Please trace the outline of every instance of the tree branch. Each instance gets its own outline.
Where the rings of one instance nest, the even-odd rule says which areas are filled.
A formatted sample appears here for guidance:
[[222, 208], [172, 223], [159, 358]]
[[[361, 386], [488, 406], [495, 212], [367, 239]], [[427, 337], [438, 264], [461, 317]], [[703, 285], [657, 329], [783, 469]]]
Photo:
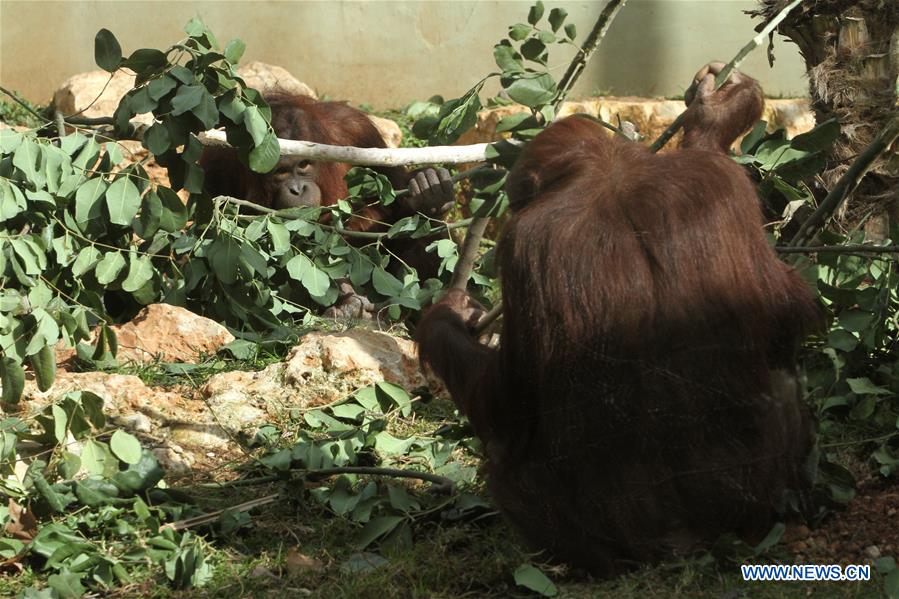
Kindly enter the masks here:
[[625, 5], [627, 0], [609, 0], [594, 25], [589, 35], [585, 40], [578, 53], [567, 69], [558, 86], [559, 93], [554, 103], [556, 107], [560, 106], [584, 70], [588, 61], [599, 46], [619, 10]]
[[[278, 139], [281, 156], [294, 156], [311, 160], [341, 162], [365, 166], [398, 166], [432, 164], [438, 163], [453, 164], [480, 162], [486, 160], [486, 153], [489, 143], [484, 143], [465, 146], [439, 146], [415, 148], [360, 148], [349, 146], [336, 146], [303, 141]], [[202, 144], [210, 146], [228, 146], [225, 133], [221, 131], [208, 131], [197, 136]]]
[[446, 477], [430, 473], [410, 470], [405, 470], [390, 468], [374, 467], [346, 466], [323, 469], [311, 470], [306, 471], [306, 479], [311, 480], [342, 474], [356, 474], [395, 477], [415, 478], [433, 483], [435, 492], [447, 494], [451, 493], [453, 488], [453, 481]]

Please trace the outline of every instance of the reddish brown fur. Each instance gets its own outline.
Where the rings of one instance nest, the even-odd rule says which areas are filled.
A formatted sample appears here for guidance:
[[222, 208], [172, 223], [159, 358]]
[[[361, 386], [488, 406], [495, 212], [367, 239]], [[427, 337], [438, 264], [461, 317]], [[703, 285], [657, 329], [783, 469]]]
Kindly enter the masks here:
[[513, 211], [496, 248], [503, 289], [503, 337], [498, 351], [479, 345], [458, 313], [465, 300], [455, 293], [426, 313], [416, 333], [422, 362], [434, 368], [485, 444], [491, 493], [508, 518], [532, 543], [564, 561], [607, 576], [632, 565], [705, 546], [729, 530], [753, 540], [766, 533], [787, 489], [800, 489], [806, 482], [802, 470], [814, 438], [795, 378], [794, 353], [806, 330], [817, 322], [817, 305], [801, 277], [778, 259], [765, 239], [756, 192], [742, 168], [720, 151], [760, 116], [761, 96], [756, 83], [747, 77], [734, 102], [689, 118], [683, 149], [656, 156], [643, 146], [608, 136], [598, 124], [575, 116], [553, 124], [530, 143], [512, 171], [507, 188]]
[[[381, 135], [366, 114], [341, 102], [324, 102], [302, 95], [270, 94], [265, 97], [272, 110], [272, 126], [278, 138], [309, 141], [323, 144], [362, 147], [387, 147]], [[227, 195], [248, 200], [265, 207], [272, 207], [271, 187], [266, 185], [270, 175], [253, 172], [239, 161], [234, 151], [229, 148], [206, 148], [200, 163], [206, 172], [206, 190], [212, 195]], [[397, 201], [389, 206], [373, 203], [356, 211], [345, 227], [351, 231], [381, 231], [401, 218], [414, 214]], [[397, 239], [389, 242], [389, 249], [406, 263], [416, 268], [422, 278], [435, 276], [440, 260], [435, 253], [426, 253], [425, 248], [432, 239]], [[316, 181], [322, 192], [321, 202], [323, 206], [332, 205], [349, 195], [344, 177], [351, 166], [345, 163], [319, 162], [316, 166]], [[406, 189], [410, 176], [405, 169], [398, 167], [381, 167], [373, 169], [389, 177], [395, 189]]]

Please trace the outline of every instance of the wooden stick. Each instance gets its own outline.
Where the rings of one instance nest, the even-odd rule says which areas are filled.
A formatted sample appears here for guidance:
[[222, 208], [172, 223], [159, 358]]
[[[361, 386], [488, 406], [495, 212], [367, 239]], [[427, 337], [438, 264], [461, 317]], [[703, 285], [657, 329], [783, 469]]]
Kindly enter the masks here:
[[[763, 44], [765, 40], [796, 6], [800, 5], [803, 0], [793, 0], [768, 22], [763, 29], [746, 44], [740, 50], [715, 78], [715, 90], [719, 89], [727, 80], [733, 70], [739, 66], [746, 57], [755, 49]], [[658, 152], [678, 131], [682, 127], [686, 110], [675, 119], [675, 120], [659, 137], [650, 147], [651, 151]]]
[[[348, 146], [336, 146], [303, 141], [278, 139], [281, 156], [294, 156], [311, 160], [341, 162], [365, 166], [396, 166], [434, 164], [455, 164], [486, 161], [486, 151], [491, 144], [485, 143], [463, 146], [438, 146], [415, 148], [363, 148]], [[205, 146], [228, 146], [225, 132], [216, 130], [202, 133], [197, 137]]]

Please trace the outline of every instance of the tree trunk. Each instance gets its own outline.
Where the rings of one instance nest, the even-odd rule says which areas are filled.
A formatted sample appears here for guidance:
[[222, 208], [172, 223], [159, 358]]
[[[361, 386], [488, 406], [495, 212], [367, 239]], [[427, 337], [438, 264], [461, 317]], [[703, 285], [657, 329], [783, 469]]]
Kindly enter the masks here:
[[[842, 135], [833, 148], [822, 178], [829, 189], [847, 169], [852, 160], [865, 149], [899, 107], [899, 2], [895, 0], [808, 0], [789, 15], [777, 30], [797, 44], [806, 63], [813, 109], [819, 122], [836, 117], [842, 124]], [[864, 222], [865, 230], [873, 237], [887, 237], [890, 223], [899, 229], [899, 148], [894, 146], [864, 179], [852, 198], [843, 207], [839, 220], [854, 225]], [[768, 19], [780, 10], [783, 0], [760, 0], [761, 8], [751, 14]]]

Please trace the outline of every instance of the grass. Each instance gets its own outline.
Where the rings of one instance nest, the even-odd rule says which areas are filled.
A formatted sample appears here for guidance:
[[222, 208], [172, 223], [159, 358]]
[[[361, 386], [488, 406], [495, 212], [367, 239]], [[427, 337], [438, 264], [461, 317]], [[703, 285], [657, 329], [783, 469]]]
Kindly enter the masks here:
[[[353, 571], [350, 566], [359, 555], [354, 543], [358, 525], [337, 516], [310, 498], [301, 486], [272, 482], [256, 486], [199, 487], [189, 479], [173, 479], [170, 483], [189, 492], [203, 512], [223, 508], [274, 493], [283, 494], [278, 502], [253, 510], [251, 525], [231, 534], [217, 534], [215, 526], [194, 531], [206, 536], [209, 546], [207, 561], [213, 566], [213, 578], [202, 588], [179, 590], [170, 588], [158, 567], [138, 568], [131, 584], [110, 591], [107, 597], [176, 598], [234, 597], [403, 598], [525, 597], [534, 595], [515, 584], [512, 574], [523, 563], [541, 564], [541, 556], [529, 553], [499, 515], [489, 511], [472, 520], [452, 522], [438, 509], [414, 522], [412, 539], [399, 539], [375, 549], [387, 561], [368, 571]], [[540, 567], [557, 585], [560, 598], [633, 598], [656, 597], [721, 599], [817, 597], [856, 598], [879, 596], [881, 583], [877, 580], [866, 583], [805, 583], [743, 582], [738, 563], [697, 558], [649, 566], [613, 580], [595, 580], [545, 564]], [[260, 369], [280, 358], [276, 353], [245, 360], [208, 360], [198, 365], [187, 380], [164, 363], [120, 368], [119, 372], [134, 374], [153, 385], [197, 384], [195, 379], [228, 369]], [[387, 429], [396, 437], [431, 436], [439, 426], [458, 423], [454, 408], [448, 400], [435, 399], [426, 403], [416, 402], [415, 418], [392, 418]], [[30, 585], [43, 586], [46, 576], [27, 567], [20, 575], [0, 577], [0, 596], [15, 596]], [[409, 486], [426, 507], [442, 500], [429, 496], [426, 484]], [[781, 547], [768, 552], [766, 561], [788, 563], [789, 557]], [[302, 425], [286, 421], [278, 424], [287, 434]], [[465, 451], [466, 465], [478, 465], [475, 455]], [[479, 480], [465, 492], [484, 494]], [[308, 564], [298, 563], [297, 555], [311, 558]], [[195, 477], [208, 477], [209, 473], [195, 472]]]

